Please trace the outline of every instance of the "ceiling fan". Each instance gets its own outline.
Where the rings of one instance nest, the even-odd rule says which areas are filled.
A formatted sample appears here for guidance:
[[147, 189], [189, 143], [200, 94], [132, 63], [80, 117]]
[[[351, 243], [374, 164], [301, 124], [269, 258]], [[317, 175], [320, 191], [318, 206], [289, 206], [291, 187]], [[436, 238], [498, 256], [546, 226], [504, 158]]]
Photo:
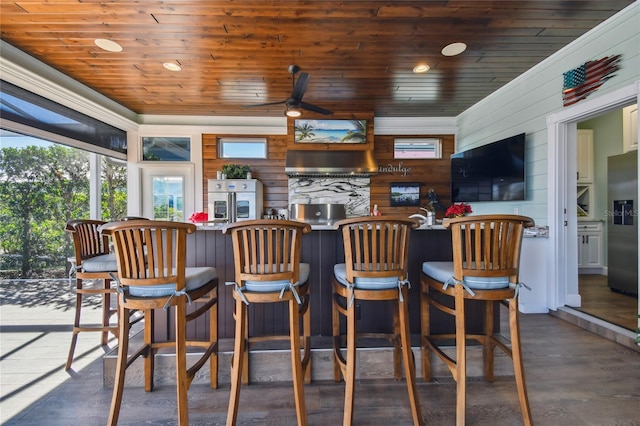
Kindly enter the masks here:
[[[310, 78], [309, 74], [305, 72], [300, 72], [300, 67], [296, 65], [291, 65], [288, 67], [288, 71], [292, 76], [292, 91], [289, 98], [283, 101], [248, 105], [244, 107], [257, 107], [282, 104], [286, 105], [287, 108], [284, 114], [290, 117], [298, 117], [302, 115], [302, 109], [326, 115], [332, 114], [332, 112], [323, 108], [302, 101], [306, 88]], [[296, 80], [296, 75], [299, 71], [300, 73]]]

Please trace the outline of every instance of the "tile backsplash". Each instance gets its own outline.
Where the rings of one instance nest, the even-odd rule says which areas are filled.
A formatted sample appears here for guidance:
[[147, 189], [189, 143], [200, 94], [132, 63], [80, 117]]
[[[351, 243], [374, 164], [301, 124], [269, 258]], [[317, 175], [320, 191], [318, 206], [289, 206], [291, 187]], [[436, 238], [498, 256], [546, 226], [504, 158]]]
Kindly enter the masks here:
[[316, 204], [328, 203], [333, 204], [345, 204], [346, 217], [365, 216], [370, 214], [370, 178], [313, 178], [290, 178], [288, 181], [288, 194], [289, 204], [307, 204], [311, 203]]

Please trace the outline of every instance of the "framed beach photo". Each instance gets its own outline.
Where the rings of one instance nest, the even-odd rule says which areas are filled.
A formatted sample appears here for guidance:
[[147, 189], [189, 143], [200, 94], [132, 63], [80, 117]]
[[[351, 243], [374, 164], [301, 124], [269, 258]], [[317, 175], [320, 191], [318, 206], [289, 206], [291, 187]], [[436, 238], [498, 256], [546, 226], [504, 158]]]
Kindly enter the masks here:
[[324, 143], [347, 144], [363, 144], [367, 142], [367, 120], [333, 120], [311, 119], [302, 119], [294, 121], [294, 143]]
[[399, 183], [390, 183], [390, 206], [420, 206], [420, 192], [421, 184], [414, 182], [403, 182]]

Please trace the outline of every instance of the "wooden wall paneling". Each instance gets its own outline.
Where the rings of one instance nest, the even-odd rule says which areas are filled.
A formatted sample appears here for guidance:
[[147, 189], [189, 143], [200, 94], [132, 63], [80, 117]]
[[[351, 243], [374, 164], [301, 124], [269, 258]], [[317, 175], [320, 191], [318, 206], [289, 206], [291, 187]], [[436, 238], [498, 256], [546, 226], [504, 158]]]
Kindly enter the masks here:
[[[393, 158], [393, 142], [399, 136], [384, 135], [375, 137], [375, 155], [379, 168], [383, 168], [391, 166], [398, 167], [401, 163], [402, 167], [411, 169], [405, 177], [401, 171], [387, 172], [382, 172], [371, 178], [371, 206], [377, 204], [382, 214], [411, 214], [419, 211], [418, 207], [390, 207], [390, 184], [397, 182], [417, 182], [421, 184], [421, 206], [426, 207], [428, 203], [426, 196], [427, 191], [432, 187], [437, 193], [442, 204], [446, 209], [450, 204], [450, 156], [454, 151], [455, 135], [402, 135], [403, 138], [419, 137], [424, 138], [440, 138], [442, 145], [442, 159], [403, 159], [399, 160]], [[436, 211], [436, 217], [443, 218], [444, 210]]]
[[219, 159], [217, 153], [217, 139], [223, 137], [240, 137], [244, 135], [224, 135], [204, 134], [202, 138], [203, 142], [203, 176], [204, 200], [203, 205], [207, 210], [208, 202], [208, 179], [216, 179], [216, 172], [220, 170], [224, 164], [247, 164], [251, 166], [253, 178], [260, 180], [264, 187], [263, 208], [286, 208], [288, 201], [288, 178], [284, 171], [284, 165], [287, 148], [287, 135], [267, 135], [267, 159]]
[[[310, 264], [311, 324], [313, 336], [330, 336], [332, 328], [331, 321], [331, 284], [333, 265], [344, 261], [344, 252], [340, 232], [324, 230], [311, 232], [303, 237], [302, 261]], [[188, 245], [187, 266], [216, 266], [219, 279], [219, 303], [218, 324], [219, 338], [232, 338], [234, 334], [234, 300], [232, 296], [233, 286], [226, 286], [225, 282], [234, 282], [234, 262], [230, 236], [214, 230], [199, 230], [187, 237]], [[419, 313], [419, 278], [422, 262], [429, 260], [448, 261], [452, 260], [451, 235], [449, 230], [412, 231], [410, 243], [409, 278], [412, 285], [410, 291], [410, 327], [413, 334], [420, 331]], [[288, 327], [288, 308], [285, 303], [267, 305], [250, 304], [250, 334], [255, 336], [265, 334], [285, 334]], [[386, 319], [391, 315], [390, 306], [362, 303], [361, 308], [361, 319], [358, 323], [359, 329], [366, 333], [386, 333], [391, 331], [391, 323]], [[159, 339], [169, 338], [173, 331], [172, 317], [163, 310], [158, 310], [154, 313], [156, 320], [155, 336]], [[451, 317], [432, 309], [432, 329], [438, 332], [453, 332], [453, 323]], [[468, 312], [469, 329], [479, 333], [482, 326], [482, 308], [474, 305]], [[206, 325], [189, 325], [189, 336], [204, 338], [206, 331]]]
[[[371, 178], [371, 206], [377, 204], [382, 214], [394, 214], [409, 215], [420, 210], [416, 207], [390, 207], [390, 184], [396, 182], [421, 182], [421, 206], [427, 207], [426, 193], [430, 188], [434, 188], [445, 208], [450, 205], [450, 156], [454, 151], [454, 135], [405, 135], [401, 137], [436, 137], [441, 139], [442, 147], [442, 159], [410, 159], [394, 160], [393, 155], [393, 141], [398, 136], [385, 135], [373, 137], [373, 116], [369, 114], [339, 114], [331, 118], [342, 119], [358, 118], [368, 120], [367, 130], [371, 143], [363, 144], [294, 144], [293, 139], [293, 119], [288, 119], [288, 135], [267, 135], [268, 150], [266, 159], [217, 159], [217, 139], [228, 135], [203, 134], [203, 171], [204, 205], [206, 210], [208, 203], [207, 189], [208, 179], [216, 179], [216, 171], [221, 170], [222, 166], [227, 163], [250, 164], [253, 177], [263, 182], [264, 188], [263, 208], [288, 208], [288, 176], [283, 172], [287, 149], [373, 149], [375, 157], [380, 168], [401, 165], [411, 169], [404, 177], [401, 172], [382, 172]], [[444, 210], [436, 211], [436, 217], [443, 218]]]

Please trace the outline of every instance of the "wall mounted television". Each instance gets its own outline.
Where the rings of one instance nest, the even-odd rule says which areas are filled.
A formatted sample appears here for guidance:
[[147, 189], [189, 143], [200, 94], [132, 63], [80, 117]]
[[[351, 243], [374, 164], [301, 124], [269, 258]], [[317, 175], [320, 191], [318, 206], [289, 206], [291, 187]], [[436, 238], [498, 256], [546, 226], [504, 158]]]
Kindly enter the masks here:
[[525, 133], [517, 135], [462, 152], [451, 155], [451, 198], [453, 202], [498, 201], [526, 200], [525, 171]]

